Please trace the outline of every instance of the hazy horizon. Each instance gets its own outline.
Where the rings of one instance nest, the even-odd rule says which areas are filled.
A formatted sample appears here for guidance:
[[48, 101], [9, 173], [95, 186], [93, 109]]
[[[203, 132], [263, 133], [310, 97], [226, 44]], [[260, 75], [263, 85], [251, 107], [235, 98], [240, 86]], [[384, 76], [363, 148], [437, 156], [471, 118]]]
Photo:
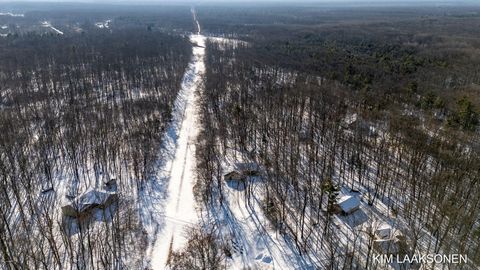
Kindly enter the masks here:
[[88, 4], [93, 5], [116, 5], [120, 6], [131, 5], [139, 6], [158, 5], [227, 5], [237, 6], [245, 4], [248, 5], [270, 5], [274, 4], [283, 6], [287, 5], [306, 6], [315, 5], [329, 7], [329, 8], [340, 7], [406, 7], [431, 6], [435, 7], [450, 6], [476, 6], [480, 5], [480, 1], [470, 0], [422, 0], [418, 1], [414, 0], [302, 0], [298, 1], [290, 0], [263, 0], [259, 1], [251, 0], [235, 0], [231, 1], [223, 0], [142, 0], [138, 1], [128, 0], [23, 0], [19, 1], [5, 0], [0, 0], [3, 6], [0, 7], [0, 11], [10, 11], [15, 9], [34, 8], [43, 4], [58, 4], [63, 7], [70, 5]]

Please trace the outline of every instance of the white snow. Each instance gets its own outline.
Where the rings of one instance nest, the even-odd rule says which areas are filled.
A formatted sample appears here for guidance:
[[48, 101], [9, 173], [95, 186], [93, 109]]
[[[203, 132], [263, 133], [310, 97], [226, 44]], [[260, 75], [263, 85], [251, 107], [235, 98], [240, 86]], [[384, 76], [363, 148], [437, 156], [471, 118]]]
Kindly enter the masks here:
[[[244, 181], [222, 181], [223, 198], [222, 203], [218, 203], [218, 199], [214, 199], [202, 216], [207, 217], [207, 221], [216, 224], [220, 232], [220, 240], [222, 245], [227, 247], [232, 256], [226, 260], [226, 269], [314, 269], [310, 258], [301, 256], [292, 239], [286, 237], [272, 226], [271, 222], [267, 219], [262, 208], [265, 204], [264, 199], [265, 184], [261, 176], [247, 176]], [[222, 169], [226, 170], [238, 164], [251, 164], [245, 156], [234, 154], [235, 149], [228, 149], [226, 156], [222, 163]]]
[[199, 127], [197, 90], [202, 86], [202, 79], [205, 69], [204, 59], [205, 51], [205, 39], [202, 35], [196, 34], [190, 36], [191, 42], [200, 46], [193, 46], [193, 56], [184, 75], [181, 87], [177, 97], [173, 111], [173, 118], [163, 138], [161, 154], [162, 160], [158, 167], [157, 174], [150, 185], [146, 187], [142, 197], [144, 201], [141, 202], [142, 220], [147, 233], [151, 235], [150, 244], [146, 254], [151, 258], [150, 265], [151, 269], [165, 269], [170, 251], [180, 249], [186, 241], [185, 230], [187, 226], [195, 224], [198, 220], [193, 191], [193, 186], [195, 182], [195, 142]]
[[111, 20], [105, 20], [107, 21], [100, 22], [96, 22], [95, 25], [96, 27], [101, 28], [101, 29], [106, 28], [108, 29], [110, 26]]
[[113, 193], [94, 189], [89, 189], [76, 200], [80, 207], [80, 209], [88, 207], [88, 206], [97, 204], [98, 205], [104, 204]]
[[379, 237], [384, 239], [390, 237], [392, 229], [392, 228], [389, 224], [385, 223], [383, 223], [375, 230], [375, 234]]
[[52, 26], [50, 22], [46, 21], [44, 21], [43, 23], [42, 21], [42, 26], [48, 28], [52, 29], [54, 31], [58, 34], [63, 35], [64, 33], [58, 29]]
[[338, 199], [338, 204], [342, 210], [344, 212], [348, 214], [351, 213], [359, 208], [360, 204], [360, 200], [356, 197], [354, 196], [350, 196], [346, 195]]
[[[204, 72], [204, 59], [205, 49], [202, 47], [194, 47], [193, 50], [194, 55], [193, 60], [184, 78], [180, 95], [184, 96], [186, 105], [185, 103], [184, 117], [180, 127], [175, 155], [171, 165], [170, 178], [168, 186], [168, 197], [165, 210], [166, 223], [163, 229], [159, 231], [152, 253], [152, 260], [151, 264], [154, 269], [162, 269], [166, 264], [170, 250], [175, 250], [181, 247], [186, 241], [184, 233], [186, 225], [195, 223], [197, 219], [193, 191], [195, 168], [195, 139], [199, 128], [197, 108], [197, 97], [195, 92], [200, 85], [201, 79]], [[193, 34], [190, 38], [192, 42], [204, 47], [204, 40], [203, 36]]]
[[197, 27], [197, 35], [200, 35], [201, 31], [201, 27], [198, 20], [197, 21], [196, 12], [192, 7], [191, 12], [193, 16], [193, 19]]
[[298, 260], [300, 257], [290, 248], [291, 244], [279, 234], [272, 229], [270, 223], [265, 217], [261, 208], [262, 192], [261, 183], [255, 183], [259, 179], [253, 176], [246, 185], [253, 185], [253, 193], [251, 199], [247, 200], [245, 194], [247, 186], [230, 184], [225, 190], [225, 201], [218, 213], [212, 208], [213, 215], [224, 225], [222, 231], [224, 244], [231, 247], [232, 258], [229, 262], [228, 269], [294, 269], [299, 265]]
[[19, 17], [24, 17], [24, 14], [17, 14], [9, 12], [0, 12], [0, 16], [4, 16]]
[[210, 41], [213, 43], [219, 44], [219, 49], [223, 50], [225, 49], [225, 45], [229, 45], [233, 47], [234, 49], [240, 47], [238, 46], [242, 46], [246, 47], [250, 45], [248, 42], [237, 39], [225, 38], [221, 37], [217, 37], [209, 36], [208, 39]]

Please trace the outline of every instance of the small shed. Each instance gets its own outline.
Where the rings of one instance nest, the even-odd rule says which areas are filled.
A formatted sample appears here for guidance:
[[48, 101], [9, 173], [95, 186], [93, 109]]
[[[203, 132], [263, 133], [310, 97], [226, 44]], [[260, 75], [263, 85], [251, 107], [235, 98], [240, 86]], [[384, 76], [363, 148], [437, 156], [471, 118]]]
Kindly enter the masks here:
[[338, 205], [341, 209], [344, 214], [348, 214], [347, 215], [352, 213], [359, 209], [360, 205], [360, 200], [357, 198], [359, 197], [346, 195], [339, 199], [337, 203]]

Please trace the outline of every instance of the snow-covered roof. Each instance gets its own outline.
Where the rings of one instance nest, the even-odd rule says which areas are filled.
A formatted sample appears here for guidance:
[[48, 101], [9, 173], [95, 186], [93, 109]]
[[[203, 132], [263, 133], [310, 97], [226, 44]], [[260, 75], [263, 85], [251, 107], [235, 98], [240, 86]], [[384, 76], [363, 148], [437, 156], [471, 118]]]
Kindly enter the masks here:
[[80, 204], [89, 204], [87, 205], [96, 204], [101, 204], [106, 201], [109, 195], [108, 193], [93, 189], [91, 189], [86, 192], [79, 197], [77, 203]]
[[391, 235], [392, 227], [388, 224], [386, 223], [381, 223], [375, 230], [375, 234], [380, 238], [384, 238], [382, 239], [389, 238]]
[[338, 204], [342, 210], [344, 212], [348, 214], [349, 213], [351, 213], [358, 209], [360, 205], [360, 201], [358, 198], [358, 197], [346, 195], [338, 199]]
[[95, 189], [89, 189], [81, 195], [77, 197], [70, 203], [65, 206], [69, 205], [71, 206], [79, 212], [81, 212], [85, 210], [90, 207], [100, 205], [104, 205], [108, 204], [108, 201], [115, 196], [116, 196], [115, 192], [107, 192]]

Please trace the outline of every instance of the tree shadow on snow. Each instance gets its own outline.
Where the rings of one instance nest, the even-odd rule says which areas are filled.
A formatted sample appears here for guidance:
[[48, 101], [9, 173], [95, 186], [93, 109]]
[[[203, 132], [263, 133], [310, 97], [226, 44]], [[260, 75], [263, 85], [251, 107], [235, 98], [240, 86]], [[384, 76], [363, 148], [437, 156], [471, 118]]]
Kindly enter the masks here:
[[[242, 261], [245, 267], [251, 267], [255, 262], [276, 267], [283, 267], [275, 265], [275, 257], [287, 263], [294, 265], [294, 269], [315, 269], [312, 263], [301, 255], [292, 239], [279, 234], [278, 233], [274, 240], [268, 232], [268, 220], [262, 219], [264, 215], [256, 212], [255, 205], [260, 205], [261, 201], [256, 197], [251, 197], [252, 203], [249, 204], [242, 200], [234, 201], [229, 201], [236, 196], [231, 194], [224, 202], [218, 212], [216, 207], [212, 207], [211, 212], [215, 220], [222, 220], [224, 226], [228, 231], [227, 241], [242, 259]], [[237, 210], [244, 212], [245, 220], [238, 219], [232, 211], [232, 207], [241, 207]], [[235, 190], [239, 190], [237, 181], [227, 181], [226, 185]], [[235, 193], [239, 196], [246, 196], [243, 194]], [[277, 243], [281, 240], [285, 245]], [[242, 185], [242, 192], [246, 187]], [[250, 226], [247, 230], [244, 226]]]
[[[296, 245], [291, 237], [286, 236], [279, 233], [275, 231], [278, 241], [284, 240], [283, 241], [287, 246], [282, 246], [281, 244], [277, 244], [270, 234], [266, 233], [262, 234], [263, 242], [266, 243], [271, 243], [275, 245], [266, 246], [271, 255], [273, 248], [277, 248], [282, 256], [284, 261], [294, 264], [295, 269], [303, 269], [312, 270], [317, 268], [310, 262], [310, 258], [306, 259], [299, 251]], [[259, 216], [255, 208], [248, 204], [247, 209], [251, 214], [252, 219], [256, 227], [256, 231], [267, 232], [268, 228], [263, 225]], [[261, 200], [254, 196], [252, 199], [254, 202], [254, 204], [261, 205]], [[266, 219], [264, 222], [267, 226], [270, 222]]]

